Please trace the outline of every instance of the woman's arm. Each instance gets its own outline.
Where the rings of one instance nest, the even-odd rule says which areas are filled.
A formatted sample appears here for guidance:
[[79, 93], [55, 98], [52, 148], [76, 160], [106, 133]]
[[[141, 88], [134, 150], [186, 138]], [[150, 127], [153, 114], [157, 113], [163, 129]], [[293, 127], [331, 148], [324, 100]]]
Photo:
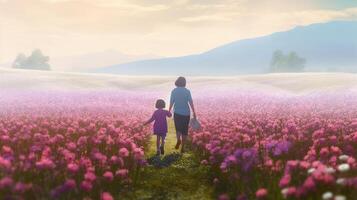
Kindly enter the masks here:
[[196, 114], [195, 109], [192, 98], [190, 91], [189, 94], [189, 104], [193, 113], [193, 117], [196, 118]]
[[195, 109], [193, 102], [194, 101], [189, 101], [189, 104], [191, 108], [193, 113], [193, 117], [196, 118], [196, 114]]
[[173, 106], [174, 105], [170, 102], [169, 110], [167, 110], [171, 113], [172, 108]]
[[170, 96], [170, 100], [169, 111], [171, 113], [172, 108], [174, 104], [174, 102], [173, 91], [172, 91]]

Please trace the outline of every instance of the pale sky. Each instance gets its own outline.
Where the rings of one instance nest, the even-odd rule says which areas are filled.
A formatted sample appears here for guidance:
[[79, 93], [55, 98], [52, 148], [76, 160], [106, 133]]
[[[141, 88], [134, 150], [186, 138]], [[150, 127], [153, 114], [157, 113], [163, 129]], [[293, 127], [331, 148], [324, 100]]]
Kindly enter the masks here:
[[199, 53], [229, 42], [245, 38], [249, 38], [289, 29], [299, 25], [336, 20], [357, 19], [357, 1], [353, 0], [0, 0], [0, 62], [12, 61], [19, 52], [29, 53], [33, 48], [40, 48], [50, 57], [67, 56], [101, 51], [112, 49], [128, 54], [153, 54], [163, 56], [176, 56]]

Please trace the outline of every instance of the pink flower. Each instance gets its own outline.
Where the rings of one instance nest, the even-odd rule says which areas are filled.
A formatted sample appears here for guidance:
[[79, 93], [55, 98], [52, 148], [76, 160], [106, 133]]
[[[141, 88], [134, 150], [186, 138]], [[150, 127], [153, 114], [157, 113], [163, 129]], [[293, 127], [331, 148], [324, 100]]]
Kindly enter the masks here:
[[268, 193], [268, 191], [264, 188], [260, 188], [262, 189], [258, 189], [256, 193], [256, 197], [259, 199], [266, 198]]
[[79, 168], [79, 166], [77, 164], [73, 163], [69, 163], [67, 166], [68, 171], [72, 173], [74, 173], [78, 172]]
[[309, 177], [304, 181], [303, 186], [305, 188], [308, 190], [313, 190], [315, 187], [315, 183], [312, 177], [311, 176]]
[[129, 171], [126, 169], [121, 169], [117, 170], [115, 174], [117, 174], [115, 175], [121, 178], [127, 178]]
[[208, 161], [206, 160], [202, 160], [201, 163], [201, 165], [207, 165], [208, 163]]
[[15, 191], [19, 193], [23, 193], [32, 188], [32, 184], [27, 184], [20, 182], [16, 183], [16, 184], [14, 188], [14, 192]]
[[355, 166], [356, 164], [356, 159], [352, 157], [350, 157], [347, 159], [347, 163], [352, 166]]
[[300, 164], [301, 168], [305, 169], [306, 171], [309, 167], [310, 169], [310, 163], [305, 161], [301, 161]]
[[222, 162], [220, 166], [221, 171], [223, 172], [227, 172], [227, 167], [228, 169], [227, 164], [226, 162]]
[[70, 126], [67, 130], [68, 135], [69, 134], [73, 134], [75, 131], [75, 129], [71, 127]]
[[71, 190], [76, 188], [76, 184], [77, 185], [75, 180], [73, 179], [67, 179], [64, 184], [64, 187], [65, 185], [66, 189]]
[[81, 182], [80, 186], [82, 190], [87, 191], [91, 191], [93, 187], [92, 183], [86, 180], [85, 180]]
[[320, 156], [325, 157], [329, 154], [329, 151], [327, 147], [325, 147], [321, 149], [320, 152]]
[[110, 160], [113, 164], [117, 164], [118, 162], [118, 157], [114, 155], [112, 156], [111, 156]]
[[0, 189], [1, 189], [5, 188], [10, 187], [12, 186], [14, 182], [12, 178], [8, 177], [3, 177], [5, 178], [0, 179]]
[[119, 151], [119, 155], [122, 157], [128, 157], [129, 155], [129, 151], [125, 148], [121, 148]]
[[11, 162], [8, 160], [7, 160], [0, 156], [0, 167], [6, 169], [10, 169], [11, 167]]
[[90, 182], [92, 182], [96, 180], [96, 175], [92, 172], [86, 172], [84, 176], [84, 179]]
[[13, 152], [14, 151], [10, 148], [12, 147], [7, 146], [3, 146], [2, 149], [3, 153], [6, 154], [12, 154]]
[[107, 192], [103, 192], [101, 196], [101, 200], [114, 200], [114, 199], [111, 194]]
[[77, 147], [75, 143], [74, 142], [70, 142], [66, 144], [67, 148], [70, 150], [76, 150]]
[[271, 167], [273, 166], [273, 161], [270, 159], [268, 160], [266, 160], [264, 164], [266, 165], [264, 166]]
[[288, 166], [292, 169], [294, 169], [298, 166], [299, 162], [295, 160], [289, 160], [287, 163]]
[[228, 194], [221, 194], [218, 198], [218, 200], [230, 200], [230, 198]]
[[36, 167], [40, 169], [51, 169], [55, 168], [55, 165], [51, 159], [47, 158], [42, 158], [40, 161], [36, 162]]
[[289, 187], [287, 191], [287, 196], [290, 197], [295, 195], [296, 193], [296, 187]]
[[331, 146], [331, 148], [330, 148], [332, 152], [336, 154], [340, 154], [341, 152], [340, 148], [335, 146]]
[[279, 183], [279, 186], [282, 188], [287, 187], [289, 184], [291, 180], [291, 175], [289, 174], [285, 174], [281, 179]]
[[114, 177], [112, 172], [108, 171], [106, 171], [103, 175], [104, 178], [108, 181], [113, 181]]
[[139, 160], [143, 158], [144, 154], [143, 150], [139, 148], [135, 148], [133, 151], [134, 157], [136, 160]]
[[80, 146], [85, 146], [83, 145], [87, 144], [87, 139], [89, 139], [85, 136], [81, 136], [77, 141], [77, 145]]

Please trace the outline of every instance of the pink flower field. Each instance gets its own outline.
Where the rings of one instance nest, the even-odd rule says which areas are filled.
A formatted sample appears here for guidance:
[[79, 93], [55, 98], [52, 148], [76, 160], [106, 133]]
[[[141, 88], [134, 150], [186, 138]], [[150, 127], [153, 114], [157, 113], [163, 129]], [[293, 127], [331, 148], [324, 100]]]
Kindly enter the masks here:
[[[209, 178], [217, 199], [354, 199], [357, 195], [357, 165], [356, 161], [357, 145], [357, 96], [346, 92], [334, 93], [314, 93], [307, 95], [294, 95], [282, 93], [251, 92], [236, 90], [230, 93], [211, 94], [204, 90], [194, 93], [199, 117], [203, 128], [190, 134], [192, 152], [200, 158], [200, 165], [209, 169]], [[147, 165], [145, 152], [148, 148], [152, 128], [140, 126], [152, 112], [154, 101], [160, 94], [153, 92], [132, 92], [128, 91], [114, 92], [106, 91], [98, 92], [49, 92], [41, 91], [24, 92], [8, 91], [0, 97], [0, 195], [2, 199], [122, 199], [122, 194], [141, 180], [140, 173]]]
[[320, 93], [302, 96], [271, 95], [263, 94], [245, 93], [247, 94], [223, 95], [219, 98], [204, 100], [198, 103], [203, 108], [200, 117], [204, 129], [193, 134], [192, 141], [194, 148], [201, 158], [201, 164], [211, 166], [212, 182], [220, 195], [218, 199], [331, 199], [356, 199], [357, 193], [357, 164], [356, 160], [357, 146], [357, 97], [348, 93], [318, 94]]
[[0, 128], [0, 195], [1, 199], [78, 199], [82, 198], [103, 199], [107, 200], [117, 198], [118, 194], [137, 180], [139, 169], [146, 165], [144, 154], [144, 149], [150, 137], [150, 130], [140, 126], [148, 109], [145, 108], [145, 97], [138, 98], [134, 95], [122, 93], [116, 96], [105, 93], [79, 93], [59, 92], [53, 93], [45, 92], [23, 93], [13, 93], [2, 96]]

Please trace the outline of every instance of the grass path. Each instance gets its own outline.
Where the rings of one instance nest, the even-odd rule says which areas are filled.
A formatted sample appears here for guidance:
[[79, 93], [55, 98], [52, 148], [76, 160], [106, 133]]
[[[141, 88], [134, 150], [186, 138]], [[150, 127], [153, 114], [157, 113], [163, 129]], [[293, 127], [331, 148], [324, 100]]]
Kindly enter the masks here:
[[[209, 169], [200, 165], [199, 161], [191, 151], [183, 154], [178, 154], [178, 151], [174, 149], [176, 142], [176, 137], [172, 121], [170, 119], [169, 124], [169, 132], [166, 140], [165, 153], [166, 158], [174, 158], [173, 163], [166, 167], [158, 168], [151, 165], [144, 168], [139, 178], [130, 195], [129, 199], [147, 200], [151, 199], [160, 200], [192, 200], [198, 200], [213, 199], [213, 189], [210, 185], [208, 175]], [[151, 140], [150, 146], [147, 152], [147, 158], [152, 158], [156, 153], [156, 138], [153, 136]], [[165, 157], [161, 156], [161, 159], [165, 160]]]

